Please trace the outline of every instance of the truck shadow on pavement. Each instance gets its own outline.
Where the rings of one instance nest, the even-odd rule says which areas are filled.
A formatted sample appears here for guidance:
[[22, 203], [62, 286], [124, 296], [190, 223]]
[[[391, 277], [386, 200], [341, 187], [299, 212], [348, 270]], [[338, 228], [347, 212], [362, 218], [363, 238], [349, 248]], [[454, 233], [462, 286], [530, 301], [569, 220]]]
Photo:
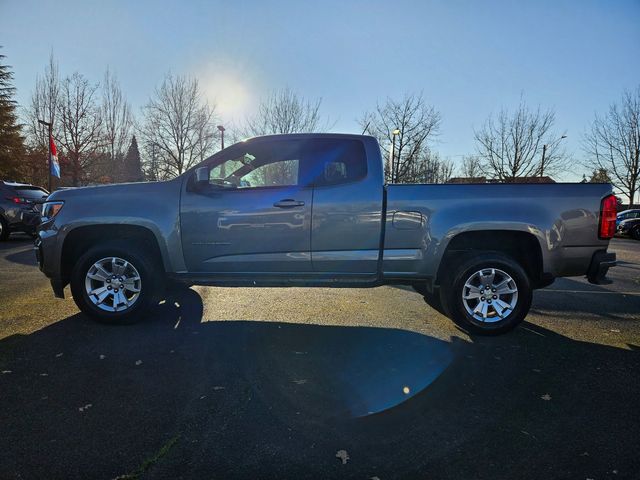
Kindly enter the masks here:
[[[37, 266], [36, 258], [33, 249], [33, 240], [29, 237], [25, 235], [23, 236], [12, 235], [5, 241], [0, 243], [0, 255], [4, 257], [5, 260], [23, 265]], [[9, 249], [13, 253], [6, 254]], [[13, 250], [20, 248], [17, 252]]]
[[[589, 284], [568, 278], [561, 278], [548, 288], [534, 291], [534, 299], [530, 314], [549, 316], [557, 319], [563, 317], [582, 322], [590, 320], [599, 321], [604, 318], [612, 320], [626, 320], [637, 321], [640, 314], [640, 295], [632, 295], [618, 292], [604, 286]], [[632, 284], [624, 283], [616, 279], [616, 285], [622, 286], [624, 290], [632, 292], [637, 291], [637, 286]]]
[[147, 321], [126, 328], [95, 324], [79, 313], [28, 335], [16, 335], [0, 340], [0, 478], [122, 478], [416, 478], [584, 478], [629, 477], [636, 472], [640, 422], [636, 411], [640, 388], [637, 378], [640, 356], [636, 345], [626, 349], [575, 341], [531, 324], [503, 337], [444, 341], [417, 333], [395, 329], [332, 326], [256, 321], [202, 321], [203, 305], [197, 293], [187, 289], [153, 311]]

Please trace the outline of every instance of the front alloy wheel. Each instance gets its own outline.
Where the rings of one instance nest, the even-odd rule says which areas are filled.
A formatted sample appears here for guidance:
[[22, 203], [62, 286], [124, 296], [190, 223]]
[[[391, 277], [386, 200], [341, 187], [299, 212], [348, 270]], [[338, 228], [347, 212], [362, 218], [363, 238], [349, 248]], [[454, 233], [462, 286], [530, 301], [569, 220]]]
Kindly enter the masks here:
[[85, 290], [89, 299], [94, 305], [102, 310], [109, 312], [123, 311], [133, 306], [140, 296], [142, 286], [140, 275], [134, 265], [119, 257], [106, 257], [95, 262], [89, 269], [85, 277]]
[[157, 258], [149, 253], [150, 249], [143, 244], [135, 244], [122, 240], [113, 240], [94, 246], [77, 260], [71, 273], [70, 283], [74, 301], [84, 313], [101, 322], [113, 324], [133, 323], [143, 319], [150, 311], [149, 307], [159, 302], [164, 282], [164, 273]]

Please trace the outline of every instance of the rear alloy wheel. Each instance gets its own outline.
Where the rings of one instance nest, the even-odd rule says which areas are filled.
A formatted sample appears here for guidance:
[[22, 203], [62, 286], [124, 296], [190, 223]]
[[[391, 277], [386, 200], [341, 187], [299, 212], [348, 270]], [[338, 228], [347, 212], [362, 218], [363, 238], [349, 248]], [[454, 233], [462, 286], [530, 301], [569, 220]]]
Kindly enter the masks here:
[[77, 261], [71, 276], [71, 288], [74, 300], [82, 311], [96, 320], [106, 323], [121, 324], [137, 322], [143, 318], [149, 307], [158, 300], [157, 295], [161, 292], [163, 272], [159, 272], [152, 259], [144, 250], [135, 245], [127, 245], [122, 242], [114, 241], [92, 248]]
[[510, 257], [497, 252], [477, 252], [468, 256], [452, 268], [451, 274], [445, 278], [441, 286], [440, 297], [446, 314], [460, 327], [471, 333], [495, 335], [509, 331], [523, 321], [529, 310], [532, 297], [532, 289], [530, 281], [524, 269]]
[[631, 237], [636, 240], [640, 240], [640, 225], [638, 226], [636, 226], [631, 232]]
[[469, 315], [479, 322], [486, 323], [494, 323], [506, 319], [515, 309], [518, 299], [518, 289], [514, 280], [502, 270], [494, 268], [487, 268], [474, 273], [468, 278], [463, 287], [462, 298], [465, 309]]

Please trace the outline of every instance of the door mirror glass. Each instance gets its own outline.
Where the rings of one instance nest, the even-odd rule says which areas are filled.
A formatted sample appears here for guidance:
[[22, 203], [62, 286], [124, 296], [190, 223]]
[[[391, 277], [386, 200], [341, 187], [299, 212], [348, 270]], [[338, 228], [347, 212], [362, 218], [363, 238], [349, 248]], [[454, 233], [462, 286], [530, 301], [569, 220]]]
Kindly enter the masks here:
[[198, 188], [201, 188], [209, 184], [209, 171], [208, 167], [200, 167], [195, 170], [195, 183]]

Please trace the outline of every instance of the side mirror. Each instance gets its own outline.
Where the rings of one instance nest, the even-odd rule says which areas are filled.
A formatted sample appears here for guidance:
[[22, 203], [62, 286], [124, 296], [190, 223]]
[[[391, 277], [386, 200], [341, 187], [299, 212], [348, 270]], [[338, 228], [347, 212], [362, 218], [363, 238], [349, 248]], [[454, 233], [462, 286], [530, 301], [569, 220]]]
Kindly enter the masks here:
[[196, 187], [201, 188], [209, 184], [209, 171], [208, 167], [200, 167], [195, 170], [195, 183]]

